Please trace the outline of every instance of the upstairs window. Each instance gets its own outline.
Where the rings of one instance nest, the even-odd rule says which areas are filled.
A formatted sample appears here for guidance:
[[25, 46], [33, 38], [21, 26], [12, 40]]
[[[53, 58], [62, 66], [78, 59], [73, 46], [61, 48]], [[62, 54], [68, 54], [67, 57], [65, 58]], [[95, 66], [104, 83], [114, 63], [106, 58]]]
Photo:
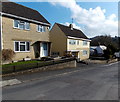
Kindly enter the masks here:
[[69, 44], [74, 45], [76, 44], [76, 40], [69, 40]]
[[26, 22], [25, 23], [25, 28], [26, 30], [30, 30], [30, 23]]
[[39, 25], [37, 25], [37, 31], [40, 32], [45, 32], [45, 26]]
[[83, 41], [83, 45], [87, 45], [87, 41]]
[[14, 20], [14, 28], [16, 28], [26, 30], [30, 30], [30, 23], [23, 21], [18, 20]]
[[79, 40], [77, 40], [77, 45], [79, 45]]
[[18, 20], [14, 20], [14, 28], [19, 28], [19, 21]]

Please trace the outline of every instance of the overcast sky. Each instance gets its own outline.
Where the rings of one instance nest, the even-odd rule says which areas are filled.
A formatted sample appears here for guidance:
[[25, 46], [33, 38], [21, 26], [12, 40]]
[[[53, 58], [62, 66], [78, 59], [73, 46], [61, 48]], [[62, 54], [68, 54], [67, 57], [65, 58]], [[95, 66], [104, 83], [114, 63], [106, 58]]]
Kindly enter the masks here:
[[[18, 2], [18, 0], [11, 0], [31, 8], [35, 9], [41, 13], [52, 25], [56, 22], [59, 23], [66, 25], [69, 25], [72, 21], [72, 17], [73, 19], [73, 27], [81, 30], [89, 37], [93, 37], [99, 35], [105, 35], [118, 36], [118, 2], [77, 2], [74, 0], [64, 0], [64, 2], [50, 2], [47, 0], [48, 2]], [[58, 1], [60, 0], [56, 0]]]

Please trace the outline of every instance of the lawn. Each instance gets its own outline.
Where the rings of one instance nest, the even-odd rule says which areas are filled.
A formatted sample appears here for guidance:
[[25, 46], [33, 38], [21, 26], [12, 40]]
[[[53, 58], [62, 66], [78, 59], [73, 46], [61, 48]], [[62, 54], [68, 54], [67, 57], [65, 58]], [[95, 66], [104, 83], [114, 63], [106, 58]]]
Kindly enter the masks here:
[[35, 68], [39, 66], [44, 63], [46, 62], [40, 61], [23, 61], [21, 62], [17, 62], [8, 64], [2, 65], [2, 73], [4, 74], [13, 72], [18, 71], [30, 69]]
[[41, 67], [55, 64], [64, 63], [64, 62], [73, 60], [75, 59], [62, 59], [60, 60], [55, 60], [57, 61], [52, 60], [48, 61], [24, 61], [12, 63], [8, 64], [2, 65], [2, 74], [5, 74], [14, 72], [26, 70], [31, 69], [37, 68]]

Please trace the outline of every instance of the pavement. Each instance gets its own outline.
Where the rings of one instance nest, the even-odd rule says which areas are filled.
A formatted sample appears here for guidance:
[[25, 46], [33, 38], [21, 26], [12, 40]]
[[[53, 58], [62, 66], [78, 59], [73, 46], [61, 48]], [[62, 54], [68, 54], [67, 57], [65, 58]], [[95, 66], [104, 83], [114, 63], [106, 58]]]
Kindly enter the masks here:
[[17, 79], [14, 81], [18, 81], [21, 83], [20, 84], [9, 86], [7, 86], [3, 87], [3, 100], [49, 100], [118, 100], [118, 66], [120, 63], [118, 62], [114, 62], [116, 63], [106, 64], [89, 64], [89, 65], [78, 63], [78, 64], [77, 68], [65, 69], [53, 71], [41, 72], [34, 73], [16, 76], [6, 77], [3, 78], [4, 81]]

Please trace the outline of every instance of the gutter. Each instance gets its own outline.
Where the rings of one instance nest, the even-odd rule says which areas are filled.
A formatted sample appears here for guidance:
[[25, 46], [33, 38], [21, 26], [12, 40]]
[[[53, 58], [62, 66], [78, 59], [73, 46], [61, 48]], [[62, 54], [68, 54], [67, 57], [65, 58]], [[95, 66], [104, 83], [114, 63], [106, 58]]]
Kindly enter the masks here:
[[88, 39], [87, 39], [74, 37], [68, 36], [67, 37], [69, 38], [81, 40], [88, 41], [92, 41]]
[[17, 18], [29, 21], [36, 23], [42, 24], [47, 26], [51, 26], [51, 24], [49, 24], [41, 22], [34, 20], [22, 17], [21, 17], [14, 15], [6, 13], [0, 12], [2, 16], [3, 15], [11, 17]]

